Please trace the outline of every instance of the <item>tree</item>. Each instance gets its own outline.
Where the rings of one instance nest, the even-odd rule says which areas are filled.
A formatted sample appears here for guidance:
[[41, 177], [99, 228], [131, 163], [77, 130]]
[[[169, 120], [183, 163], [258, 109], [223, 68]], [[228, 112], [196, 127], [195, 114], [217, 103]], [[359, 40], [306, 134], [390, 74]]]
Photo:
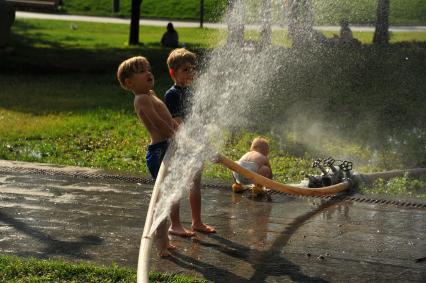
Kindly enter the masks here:
[[228, 32], [227, 45], [234, 45], [242, 48], [244, 41], [244, 14], [245, 10], [243, 0], [228, 0]]
[[261, 33], [261, 46], [264, 48], [271, 45], [272, 41], [272, 31], [271, 27], [272, 9], [272, 5], [271, 0], [264, 0], [262, 1], [261, 16], [261, 20], [262, 22], [260, 35]]
[[140, 12], [140, 8], [143, 0], [132, 0], [131, 5], [131, 18], [130, 29], [129, 44], [131, 45], [135, 45], [139, 44], [139, 30]]
[[204, 0], [200, 0], [200, 28], [203, 28], [204, 18]]
[[311, 0], [285, 0], [285, 6], [288, 11], [288, 34], [292, 41], [294, 46], [303, 46], [307, 44], [313, 40], [315, 33], [313, 27], [314, 23], [314, 19], [312, 9], [312, 5]]
[[378, 0], [377, 12], [377, 16], [376, 20], [374, 37], [373, 39], [373, 43], [378, 44], [388, 44], [389, 42], [389, 16], [390, 4], [390, 0]]

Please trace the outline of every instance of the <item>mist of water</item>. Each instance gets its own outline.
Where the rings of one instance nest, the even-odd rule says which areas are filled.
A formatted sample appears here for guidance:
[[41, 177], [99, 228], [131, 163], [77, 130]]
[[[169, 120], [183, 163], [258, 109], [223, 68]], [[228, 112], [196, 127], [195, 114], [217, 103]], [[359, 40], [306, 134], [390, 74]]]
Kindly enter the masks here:
[[[404, 82], [401, 77], [386, 73], [387, 69], [394, 66], [394, 59], [390, 58], [388, 63], [381, 65], [383, 56], [358, 48], [349, 52], [343, 48], [329, 48], [310, 44], [289, 49], [273, 47], [270, 43], [271, 29], [267, 25], [279, 23], [280, 18], [275, 15], [276, 6], [285, 11], [280, 1], [272, 1], [270, 6], [263, 6], [267, 1], [247, 1], [235, 0], [232, 8], [222, 22], [228, 23], [235, 34], [208, 54], [193, 86], [192, 112], [176, 135], [175, 149], [171, 157], [167, 175], [160, 185], [161, 196], [157, 206], [151, 232], [152, 234], [160, 222], [169, 215], [171, 204], [187, 194], [194, 177], [215, 153], [222, 150], [226, 133], [236, 129], [253, 129], [265, 132], [270, 132], [280, 140], [285, 134], [290, 133], [296, 136], [296, 140], [315, 152], [329, 154], [330, 150], [350, 141], [354, 138], [358, 141], [367, 140], [374, 150], [374, 142], [380, 148], [389, 143], [389, 137], [405, 124], [395, 127], [379, 117], [387, 112], [379, 105], [393, 104], [383, 99], [394, 99], [398, 96], [386, 98], [374, 88], [388, 88], [381, 80], [372, 80], [368, 76], [371, 69], [380, 69], [375, 73]], [[415, 155], [426, 148], [423, 142], [420, 151], [410, 150], [425, 139], [424, 125], [413, 125], [414, 133], [409, 127], [407, 136], [395, 140], [399, 143], [409, 141], [415, 146], [405, 146], [407, 152], [412, 152], [413, 160], [417, 160]], [[352, 152], [341, 152], [334, 158], [351, 160], [359, 164], [363, 158], [368, 162], [377, 162], [373, 151], [365, 150], [366, 142]], [[247, 32], [245, 40], [241, 35], [246, 23], [256, 23], [255, 27], [260, 35], [260, 40], [248, 48], [243, 42], [253, 42]], [[301, 33], [313, 32], [308, 20], [307, 28], [298, 25], [295, 30]], [[403, 116], [405, 108], [395, 104], [390, 110], [400, 109]], [[405, 149], [394, 142], [393, 148]], [[373, 86], [365, 86], [364, 82], [368, 82]], [[412, 92], [406, 91], [405, 96], [409, 96]], [[307, 2], [302, 0], [293, 0], [302, 3]], [[413, 97], [417, 95], [414, 88]], [[272, 20], [264, 19], [269, 16]]]
[[[202, 168], [203, 164], [211, 158], [215, 153], [220, 151], [224, 141], [223, 133], [231, 129], [245, 127], [257, 119], [258, 106], [268, 99], [267, 82], [279, 72], [276, 66], [277, 56], [272, 53], [269, 45], [259, 46], [256, 51], [251, 49], [243, 49], [238, 42], [229, 42], [222, 47], [213, 50], [204, 63], [199, 75], [194, 83], [194, 93], [191, 113], [176, 135], [176, 149], [173, 153], [167, 175], [160, 185], [161, 196], [157, 206], [151, 233], [155, 230], [159, 223], [168, 216], [172, 203], [180, 199], [182, 195], [187, 193], [197, 172]], [[240, 15], [234, 11], [229, 11], [227, 15]], [[246, 6], [245, 10], [251, 8]]]

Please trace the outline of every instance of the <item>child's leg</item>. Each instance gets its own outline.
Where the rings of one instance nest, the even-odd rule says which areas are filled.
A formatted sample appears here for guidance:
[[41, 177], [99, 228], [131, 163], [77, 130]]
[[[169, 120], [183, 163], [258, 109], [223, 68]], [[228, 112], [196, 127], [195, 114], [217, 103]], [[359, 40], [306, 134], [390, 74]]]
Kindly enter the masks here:
[[257, 173], [260, 175], [261, 175], [267, 178], [271, 178], [272, 174], [272, 173], [269, 167], [265, 166], [261, 166], [258, 171]]
[[171, 225], [169, 229], [169, 233], [175, 235], [183, 237], [191, 237], [195, 235], [195, 233], [191, 231], [185, 229], [182, 225], [180, 221], [180, 204], [179, 202], [172, 204], [170, 216], [171, 220]]
[[192, 219], [192, 230], [197, 231], [205, 233], [214, 233], [216, 232], [214, 228], [203, 223], [201, 219], [201, 172], [196, 175], [196, 176], [194, 180], [193, 185], [190, 190], [190, 194], [189, 198], [191, 207]]
[[176, 249], [176, 246], [170, 244], [167, 231], [167, 221], [165, 218], [160, 224], [157, 229], [155, 233], [155, 240], [157, 248], [159, 252], [159, 256], [164, 257], [166, 257], [170, 255], [169, 249], [170, 250]]
[[[272, 177], [272, 173], [269, 167], [265, 166], [261, 166], [256, 173], [262, 176], [267, 178], [271, 178]], [[252, 194], [255, 198], [256, 197], [259, 195], [263, 195], [265, 192], [264, 188], [262, 185], [256, 184], [253, 186], [252, 187]]]

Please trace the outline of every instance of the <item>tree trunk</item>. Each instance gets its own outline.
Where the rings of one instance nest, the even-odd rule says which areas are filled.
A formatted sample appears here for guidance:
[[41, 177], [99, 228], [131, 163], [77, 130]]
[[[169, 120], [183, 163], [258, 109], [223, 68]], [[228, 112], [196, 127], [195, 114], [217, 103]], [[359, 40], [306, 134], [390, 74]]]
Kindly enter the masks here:
[[288, 10], [288, 35], [293, 42], [293, 46], [303, 46], [310, 43], [313, 39], [314, 31], [313, 27], [314, 21], [312, 9], [312, 5], [311, 0], [289, 0], [285, 2], [285, 4]]
[[228, 32], [227, 45], [233, 45], [237, 47], [242, 47], [244, 43], [244, 5], [242, 0], [228, 0]]
[[120, 0], [112, 0], [112, 12], [114, 13], [118, 13], [120, 9]]
[[203, 28], [204, 18], [204, 0], [200, 0], [200, 28]]
[[266, 47], [271, 46], [272, 42], [272, 31], [271, 27], [272, 15], [272, 5], [271, 0], [263, 0], [262, 2], [261, 17], [262, 24], [261, 29], [261, 44], [262, 48]]
[[378, 0], [377, 12], [377, 16], [373, 41], [373, 43], [378, 44], [388, 44], [389, 42], [389, 18], [390, 4], [390, 0]]
[[139, 31], [140, 11], [141, 11], [140, 7], [142, 3], [142, 0], [132, 0], [131, 7], [131, 19], [130, 30], [129, 45], [135, 45], [139, 44]]

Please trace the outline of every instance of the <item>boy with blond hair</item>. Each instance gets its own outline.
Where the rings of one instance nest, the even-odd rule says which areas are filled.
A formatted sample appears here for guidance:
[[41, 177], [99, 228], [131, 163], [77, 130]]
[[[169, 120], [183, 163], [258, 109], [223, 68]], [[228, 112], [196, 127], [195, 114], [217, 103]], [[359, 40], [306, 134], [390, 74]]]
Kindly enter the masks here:
[[[137, 56], [128, 59], [122, 62], [118, 68], [117, 77], [120, 84], [125, 90], [131, 91], [134, 95], [134, 109], [140, 120], [146, 128], [150, 136], [150, 143], [147, 150], [146, 161], [147, 166], [153, 178], [156, 179], [163, 159], [168, 147], [169, 141], [173, 137], [177, 127], [177, 123], [172, 118], [170, 113], [164, 103], [158, 98], [153, 90], [154, 82], [154, 77], [151, 71], [150, 64], [146, 58], [141, 56]], [[159, 226], [156, 232], [156, 240], [160, 256], [166, 256], [170, 255], [168, 250], [177, 248], [170, 244], [167, 233], [167, 224], [165, 219]]]
[[[246, 153], [239, 159], [238, 164], [242, 167], [258, 174], [267, 178], [272, 179], [272, 171], [268, 157], [269, 153], [269, 143], [265, 138], [261, 137], [257, 137], [253, 139], [251, 144], [250, 151]], [[239, 174], [233, 171], [233, 176], [236, 182], [233, 186], [233, 190], [236, 191], [242, 190], [243, 186], [252, 185], [253, 193], [261, 193], [264, 189], [256, 184], [252, 184], [250, 180]]]
[[[192, 94], [190, 90], [190, 86], [194, 78], [194, 74], [196, 61], [196, 55], [184, 48], [173, 49], [167, 60], [169, 72], [174, 84], [165, 94], [165, 103], [175, 121], [180, 125], [185, 122], [188, 113], [189, 113]], [[192, 216], [192, 231], [185, 229], [181, 224], [179, 217], [179, 203], [175, 204], [171, 214], [172, 224], [169, 229], [169, 233], [180, 236], [186, 237], [190, 237], [195, 235], [194, 231], [198, 231], [204, 233], [215, 233], [215, 229], [203, 223], [201, 219], [201, 170], [196, 176], [191, 187], [189, 197]]]

